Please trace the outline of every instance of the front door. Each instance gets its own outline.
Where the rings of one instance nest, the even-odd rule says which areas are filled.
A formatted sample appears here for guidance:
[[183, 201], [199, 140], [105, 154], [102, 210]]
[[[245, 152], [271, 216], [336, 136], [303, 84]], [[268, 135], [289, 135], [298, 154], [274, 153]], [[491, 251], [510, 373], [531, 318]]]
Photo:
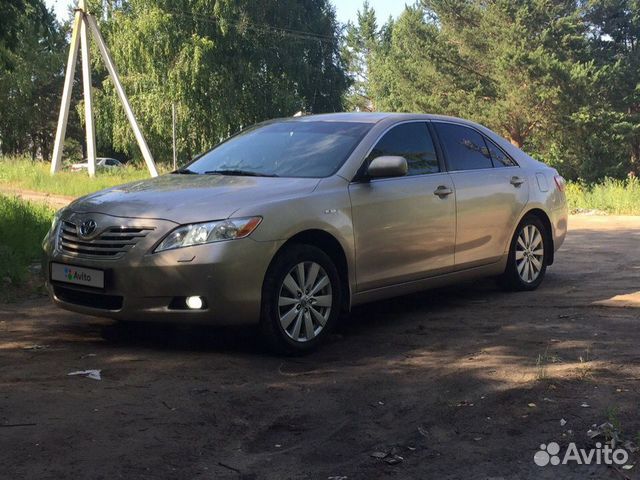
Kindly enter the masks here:
[[380, 139], [365, 161], [365, 165], [378, 156], [389, 155], [406, 157], [409, 169], [406, 177], [363, 179], [350, 184], [349, 191], [351, 199], [355, 241], [357, 290], [359, 292], [406, 282], [451, 270], [454, 264], [455, 224], [455, 191], [450, 176], [441, 170], [430, 132], [425, 122], [409, 122], [394, 126]]

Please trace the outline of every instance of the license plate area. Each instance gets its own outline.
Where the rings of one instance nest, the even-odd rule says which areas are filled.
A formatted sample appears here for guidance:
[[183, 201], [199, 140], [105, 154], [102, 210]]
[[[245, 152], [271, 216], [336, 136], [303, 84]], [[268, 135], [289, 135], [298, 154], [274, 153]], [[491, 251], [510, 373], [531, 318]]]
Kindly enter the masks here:
[[103, 289], [105, 284], [105, 272], [102, 270], [57, 263], [51, 263], [51, 279], [52, 281], [89, 287]]

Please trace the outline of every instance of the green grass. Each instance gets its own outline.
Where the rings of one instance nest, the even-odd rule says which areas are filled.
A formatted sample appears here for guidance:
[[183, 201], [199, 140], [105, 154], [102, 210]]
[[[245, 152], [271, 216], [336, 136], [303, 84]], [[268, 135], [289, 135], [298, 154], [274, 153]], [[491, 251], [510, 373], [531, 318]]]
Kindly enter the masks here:
[[50, 226], [55, 211], [44, 205], [27, 202], [18, 198], [0, 195], [0, 288], [4, 285], [7, 277], [11, 280], [11, 284], [18, 285], [26, 279], [29, 265], [39, 261], [41, 257], [41, 244]]
[[149, 178], [149, 171], [130, 167], [126, 167], [113, 171], [99, 171], [93, 179], [89, 178], [86, 172], [72, 172], [63, 169], [54, 176], [49, 175], [50, 164], [43, 162], [34, 162], [21, 157], [0, 157], [0, 186], [8, 188], [28, 189], [55, 194], [77, 197], [106, 188], [141, 179]]
[[631, 178], [627, 180], [606, 179], [601, 183], [590, 185], [572, 182], [568, 183], [566, 191], [569, 208], [572, 212], [576, 212], [588, 210], [594, 210], [610, 214], [625, 215], [640, 215], [640, 181], [636, 178]]

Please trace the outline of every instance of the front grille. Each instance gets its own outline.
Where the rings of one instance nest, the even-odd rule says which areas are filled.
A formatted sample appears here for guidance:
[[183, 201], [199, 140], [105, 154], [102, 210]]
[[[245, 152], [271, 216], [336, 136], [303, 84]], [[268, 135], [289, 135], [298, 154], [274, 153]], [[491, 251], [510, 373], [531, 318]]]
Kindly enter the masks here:
[[118, 257], [123, 255], [132, 248], [154, 228], [147, 227], [117, 226], [108, 228], [92, 239], [84, 239], [79, 237], [76, 224], [66, 221], [62, 221], [60, 225], [58, 237], [58, 248], [62, 251], [69, 254], [82, 257], [104, 258], [105, 257]]
[[121, 310], [123, 303], [123, 297], [115, 295], [108, 295], [96, 293], [92, 293], [76, 290], [55, 285], [53, 288], [55, 296], [60, 300], [67, 303], [88, 307], [106, 310]]

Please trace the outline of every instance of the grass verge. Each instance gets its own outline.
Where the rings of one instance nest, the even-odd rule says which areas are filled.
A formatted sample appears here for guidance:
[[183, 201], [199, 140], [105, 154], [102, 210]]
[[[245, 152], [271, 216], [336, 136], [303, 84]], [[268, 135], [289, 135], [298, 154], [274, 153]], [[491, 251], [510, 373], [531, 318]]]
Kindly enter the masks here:
[[36, 162], [20, 157], [0, 157], [0, 184], [12, 188], [35, 190], [48, 193], [78, 197], [103, 189], [133, 181], [149, 178], [148, 171], [131, 167], [126, 167], [111, 171], [99, 171], [93, 179], [88, 177], [87, 172], [72, 172], [64, 169], [54, 176], [50, 176], [50, 163]]
[[640, 180], [634, 177], [627, 180], [606, 179], [602, 182], [597, 184], [589, 185], [573, 182], [568, 183], [566, 191], [570, 212], [595, 211], [619, 215], [640, 215]]
[[30, 203], [15, 197], [0, 196], [0, 289], [1, 287], [0, 298], [4, 300], [9, 298], [16, 293], [16, 289], [29, 283], [32, 278], [28, 267], [41, 259], [41, 243], [49, 228], [54, 214], [53, 210], [47, 206]]

